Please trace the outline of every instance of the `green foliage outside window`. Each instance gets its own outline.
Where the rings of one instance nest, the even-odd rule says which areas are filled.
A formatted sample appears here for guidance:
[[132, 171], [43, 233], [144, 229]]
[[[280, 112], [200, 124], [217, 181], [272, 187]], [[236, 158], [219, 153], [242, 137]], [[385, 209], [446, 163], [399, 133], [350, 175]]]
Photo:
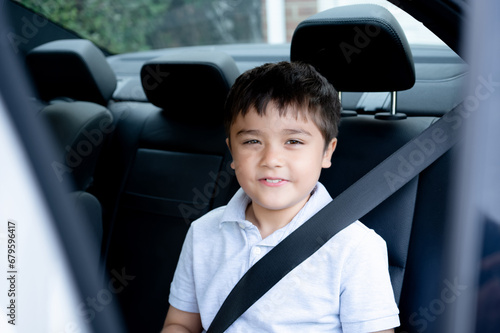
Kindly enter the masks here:
[[81, 36], [114, 53], [118, 53], [179, 46], [231, 43], [262, 42], [262, 37], [260, 15], [260, 1], [228, 0], [138, 0], [134, 1], [126, 0], [16, 0], [25, 6], [41, 14], [64, 27], [75, 32]]

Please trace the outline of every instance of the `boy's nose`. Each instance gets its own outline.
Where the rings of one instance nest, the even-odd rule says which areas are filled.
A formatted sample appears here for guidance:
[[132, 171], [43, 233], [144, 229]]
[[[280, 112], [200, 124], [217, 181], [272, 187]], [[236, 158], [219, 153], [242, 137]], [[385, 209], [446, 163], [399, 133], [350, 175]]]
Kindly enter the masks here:
[[261, 165], [267, 167], [271, 168], [280, 167], [283, 165], [283, 157], [278, 148], [271, 145], [269, 145], [264, 148], [262, 154], [263, 152], [261, 163]]

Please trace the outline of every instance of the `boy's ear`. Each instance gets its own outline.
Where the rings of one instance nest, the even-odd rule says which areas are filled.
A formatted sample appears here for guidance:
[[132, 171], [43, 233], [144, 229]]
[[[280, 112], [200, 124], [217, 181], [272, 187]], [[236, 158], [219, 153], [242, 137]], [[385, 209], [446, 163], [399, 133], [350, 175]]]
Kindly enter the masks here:
[[333, 138], [328, 144], [326, 147], [323, 158], [322, 164], [322, 168], [329, 168], [331, 165], [331, 158], [336, 148], [337, 144], [337, 138]]

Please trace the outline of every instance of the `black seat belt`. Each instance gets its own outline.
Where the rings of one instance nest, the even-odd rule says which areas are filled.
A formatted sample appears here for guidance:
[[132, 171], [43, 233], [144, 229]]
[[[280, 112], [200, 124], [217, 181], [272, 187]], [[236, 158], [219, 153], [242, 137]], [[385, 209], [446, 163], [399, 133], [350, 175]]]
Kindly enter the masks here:
[[[254, 303], [286, 275], [316, 251], [338, 232], [368, 213], [425, 169], [452, 147], [460, 137], [459, 133], [463, 120], [459, 113], [459, 105], [391, 155], [339, 195], [307, 221], [284, 239], [250, 268], [235, 286], [222, 305], [206, 333], [222, 333]], [[416, 161], [416, 155], [423, 158], [418, 159], [419, 165], [413, 165], [407, 161]], [[402, 168], [402, 160], [409, 163], [404, 163]]]

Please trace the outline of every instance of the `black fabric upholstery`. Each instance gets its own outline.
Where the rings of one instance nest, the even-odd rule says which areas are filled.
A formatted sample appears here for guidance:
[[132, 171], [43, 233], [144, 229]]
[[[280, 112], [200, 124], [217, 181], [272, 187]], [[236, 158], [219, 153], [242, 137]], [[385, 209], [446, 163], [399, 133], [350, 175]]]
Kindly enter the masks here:
[[[87, 191], [93, 181], [93, 177], [104, 146], [114, 127], [112, 113], [103, 105], [107, 104], [116, 86], [116, 78], [101, 51], [88, 40], [59, 40], [42, 45], [30, 51], [26, 59], [40, 98], [46, 103], [51, 103], [40, 110], [38, 116], [47, 123], [53, 134], [59, 153], [59, 158], [50, 164], [60, 181], [70, 182], [74, 191], [70, 195], [77, 209], [88, 223], [88, 229], [93, 234], [98, 253], [100, 253], [103, 236], [103, 225], [101, 205], [97, 198]], [[96, 261], [96, 266], [102, 269], [100, 256]]]
[[240, 73], [233, 59], [225, 53], [212, 51], [206, 52], [199, 51], [197, 52], [186, 52], [160, 57], [146, 62], [141, 69], [141, 79], [143, 88], [149, 101], [169, 113], [170, 117], [181, 120], [186, 120], [192, 123], [196, 122], [201, 123], [221, 121], [223, 108], [228, 91]]
[[365, 92], [400, 91], [411, 88], [415, 82], [415, 70], [411, 51], [406, 38], [399, 24], [389, 11], [381, 6], [370, 4], [364, 4], [333, 8], [314, 15], [299, 24], [293, 35], [291, 49], [291, 60], [307, 62], [314, 65], [333, 85], [338, 91]]
[[[452, 194], [450, 190], [452, 176], [450, 171], [454, 161], [453, 155], [459, 147], [455, 147], [444, 155], [420, 174], [411, 235], [400, 303], [399, 303], [401, 326], [396, 332], [420, 333], [426, 330], [428, 323], [425, 311], [434, 305], [443, 296], [443, 290], [449, 290], [450, 282], [455, 283], [453, 279], [442, 279], [447, 264], [445, 250], [449, 236], [447, 223], [454, 223], [448, 217]], [[433, 316], [429, 318], [437, 318]]]
[[[416, 320], [426, 306], [432, 305], [446, 287], [445, 281], [440, 281], [444, 240], [446, 239], [446, 218], [449, 185], [450, 153], [447, 153], [387, 200], [360, 219], [365, 224], [384, 238], [388, 246], [389, 270], [396, 300], [399, 304], [401, 325], [395, 332], [420, 332], [423, 326]], [[376, 5], [353, 5], [331, 9], [311, 17], [299, 25], [293, 37], [291, 51], [291, 60], [312, 63], [339, 91], [367, 92], [396, 91], [410, 88], [415, 80], [413, 60], [405, 37], [400, 27], [390, 13]], [[379, 120], [367, 115], [358, 115], [357, 117], [343, 118], [340, 125], [337, 149], [333, 155], [331, 168], [323, 170], [320, 180], [334, 198], [345, 189], [397, 149], [430, 125], [437, 118], [431, 117], [412, 117], [402, 120]], [[411, 167], [410, 161], [401, 161], [401, 168]], [[444, 113], [450, 110], [440, 110]]]
[[106, 138], [112, 130], [112, 116], [109, 110], [102, 106], [97, 104], [86, 102], [63, 102], [47, 106], [40, 111], [39, 116], [47, 121], [55, 137], [60, 153], [59, 160], [53, 162], [52, 167], [60, 180], [61, 181], [68, 179], [73, 182], [77, 190], [86, 190], [90, 184], [103, 146]]
[[[92, 182], [97, 163], [108, 136], [112, 130], [113, 119], [109, 110], [98, 104], [86, 102], [59, 102], [45, 107], [39, 112], [38, 116], [45, 121], [51, 130], [59, 152], [58, 159], [51, 162], [51, 167], [60, 181], [69, 182], [74, 191], [68, 194], [75, 206], [76, 211], [82, 215], [97, 250], [100, 255], [103, 236], [102, 210], [100, 203], [96, 197], [86, 191]], [[95, 258], [95, 265], [103, 272], [101, 256]]]
[[[323, 170], [320, 180], [327, 188], [330, 194], [334, 197], [339, 194], [404, 144], [429, 126], [435, 118], [429, 117], [413, 118], [397, 121], [383, 121], [375, 119], [371, 116], [360, 116], [356, 117], [343, 118], [339, 129], [338, 146], [332, 158], [332, 167]], [[373, 229], [386, 240], [388, 249], [390, 273], [396, 300], [399, 302], [408, 253], [408, 247], [412, 226], [418, 187], [418, 177], [409, 183], [361, 219], [363, 223]]]
[[207, 213], [215, 188], [215, 182], [222, 163], [222, 156], [175, 152], [140, 148], [137, 153], [136, 160], [130, 174], [130, 180], [125, 191], [124, 202], [130, 209], [139, 209], [151, 213], [184, 219], [189, 223], [193, 215], [197, 216]]
[[[75, 204], [77, 209], [80, 213], [85, 215], [85, 217], [88, 222], [89, 232], [91, 233], [96, 246], [99, 248], [103, 238], [102, 213], [102, 208], [100, 203], [95, 196], [87, 192], [83, 191], [75, 191], [71, 193], [71, 197]], [[96, 266], [101, 267], [101, 256], [95, 258]]]
[[91, 42], [87, 40], [76, 39], [72, 40], [60, 40], [47, 43], [33, 49], [27, 55], [26, 60], [41, 99], [48, 101], [60, 97], [68, 97], [76, 100], [87, 101], [106, 105], [115, 90], [117, 83], [116, 77], [102, 52]]
[[225, 204], [238, 187], [229, 164], [231, 158], [226, 145], [222, 117], [224, 101], [231, 85], [238, 74], [235, 63], [229, 56], [216, 52], [184, 52], [174, 56], [150, 61], [142, 69], [142, 81], [147, 96], [151, 103], [114, 102], [109, 105], [110, 109], [118, 123], [109, 147], [109, 151], [96, 177], [95, 193], [104, 204], [105, 226], [105, 237], [108, 241], [107, 267], [109, 271], [124, 269], [136, 278], [118, 295], [130, 332], [157, 332], [161, 330], [167, 310], [170, 285], [185, 236], [191, 222], [218, 205]]
[[[415, 83], [415, 74], [412, 56], [407, 40], [398, 22], [386, 9], [376, 5], [366, 4], [334, 8], [315, 15], [300, 23], [293, 35], [291, 50], [291, 60], [311, 63], [340, 91], [368, 92], [389, 91], [396, 91], [410, 88]], [[415, 118], [397, 121], [377, 120], [370, 116], [342, 118], [339, 134], [339, 142], [337, 150], [333, 155], [331, 168], [323, 171], [320, 179], [333, 197], [339, 194], [393, 152], [430, 125], [434, 118]], [[396, 300], [400, 298], [405, 270], [418, 186], [418, 179], [414, 179], [399, 191], [360, 220], [373, 229], [386, 240], [388, 247], [390, 273]]]
[[[131, 332], [157, 332], [161, 329], [168, 307], [168, 298], [170, 286], [185, 235], [191, 222], [215, 207], [215, 200], [222, 196], [227, 197], [235, 191], [232, 170], [230, 169], [224, 131], [222, 124], [210, 126], [171, 119], [168, 112], [145, 103], [115, 103], [110, 108], [116, 117], [121, 107], [127, 107], [118, 125], [109, 149], [114, 152], [103, 161], [106, 170], [102, 169], [96, 177], [97, 194], [98, 198], [118, 196], [118, 200], [111, 214], [105, 212], [105, 216], [112, 216], [109, 239], [108, 270], [119, 270], [125, 267], [128, 273], [135, 276], [134, 280], [118, 297], [123, 308], [128, 327]], [[110, 194], [116, 186], [120, 191]], [[102, 199], [107, 211], [107, 201]]]

